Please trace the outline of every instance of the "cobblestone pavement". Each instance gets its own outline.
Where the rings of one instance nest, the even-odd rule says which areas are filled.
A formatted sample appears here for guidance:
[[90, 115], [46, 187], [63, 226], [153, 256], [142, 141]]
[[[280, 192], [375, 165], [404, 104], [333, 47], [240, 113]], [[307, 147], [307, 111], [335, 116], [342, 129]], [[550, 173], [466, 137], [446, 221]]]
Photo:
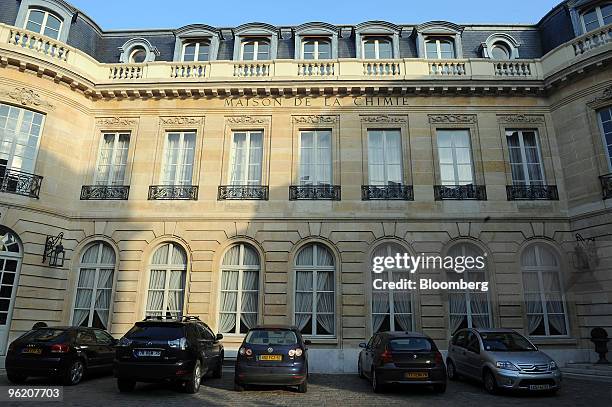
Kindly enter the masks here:
[[[112, 377], [106, 376], [89, 378], [77, 386], [64, 388], [64, 405], [85, 406], [186, 406], [190, 405], [211, 406], [352, 406], [409, 406], [413, 407], [460, 406], [496, 407], [515, 406], [525, 407], [538, 406], [571, 407], [583, 406], [596, 407], [612, 407], [612, 384], [566, 379], [559, 394], [552, 396], [522, 394], [488, 395], [479, 384], [462, 382], [450, 382], [447, 391], [444, 395], [434, 394], [430, 389], [408, 388], [392, 388], [383, 394], [373, 394], [367, 381], [360, 379], [355, 375], [332, 375], [312, 374], [309, 383], [308, 393], [302, 395], [291, 389], [261, 387], [238, 393], [233, 390], [233, 376], [231, 371], [226, 371], [222, 380], [206, 378], [198, 394], [192, 395], [179, 392], [170, 386], [147, 384], [139, 384], [133, 393], [120, 394]], [[49, 406], [57, 403], [36, 403], [30, 401], [26, 403], [1, 403], [4, 405]], [[47, 380], [37, 379], [28, 381], [28, 386], [55, 385]], [[0, 375], [0, 389], [6, 393], [9, 384], [5, 375]]]

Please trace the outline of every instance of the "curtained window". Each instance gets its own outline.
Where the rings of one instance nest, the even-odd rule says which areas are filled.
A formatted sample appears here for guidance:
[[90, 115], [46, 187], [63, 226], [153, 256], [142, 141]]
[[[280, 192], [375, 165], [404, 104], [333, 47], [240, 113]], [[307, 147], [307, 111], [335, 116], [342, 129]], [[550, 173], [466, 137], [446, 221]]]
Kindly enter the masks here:
[[[449, 326], [451, 334], [454, 334], [457, 330], [465, 328], [490, 328], [492, 323], [491, 321], [489, 292], [485, 292], [465, 290], [454, 290], [448, 292], [449, 298]], [[486, 267], [482, 270], [472, 267], [459, 274], [450, 269], [447, 273], [449, 281], [458, 281], [462, 279], [467, 282], [478, 282], [487, 281], [487, 272]], [[466, 243], [461, 243], [452, 247], [447, 256], [456, 257], [464, 257], [468, 256], [473, 257], [483, 256], [482, 252], [479, 248], [472, 244]]]
[[187, 262], [187, 255], [183, 248], [173, 243], [165, 243], [156, 250], [151, 261], [147, 301], [146, 312], [146, 316], [169, 316], [177, 318], [183, 315], [185, 289]]
[[[373, 333], [389, 331], [412, 331], [414, 327], [412, 300], [411, 292], [407, 290], [372, 290], [372, 315]], [[388, 269], [379, 274], [372, 272], [372, 279], [381, 279], [386, 282], [398, 282], [402, 279], [410, 279], [412, 275], [405, 269]], [[376, 248], [372, 257], [385, 257], [390, 256], [395, 257], [398, 253], [403, 255], [405, 251], [401, 246], [392, 243], [390, 244], [384, 244]]]
[[300, 135], [300, 184], [316, 186], [319, 185], [332, 185], [332, 160], [331, 131], [327, 130], [317, 130], [315, 131], [303, 131]]
[[0, 349], [4, 350], [6, 345], [6, 336], [4, 336], [8, 329], [11, 321], [11, 315], [15, 300], [21, 263], [23, 255], [17, 236], [0, 224]]
[[612, 170], [612, 107], [608, 107], [603, 109], [598, 112], [600, 128], [602, 135], [605, 151], [606, 156], [608, 160], [608, 167], [611, 172]]
[[104, 133], [102, 137], [95, 179], [95, 185], [124, 185], [126, 171], [130, 134], [128, 133]]
[[40, 140], [45, 115], [39, 113], [13, 106], [0, 103], [0, 175], [3, 175], [7, 168], [31, 173], [34, 171], [36, 159], [39, 148]]
[[263, 135], [262, 131], [237, 131], [233, 133], [232, 146], [232, 154], [230, 180], [230, 185], [253, 185], [258, 186], [262, 184], [262, 169], [263, 147]]
[[390, 130], [368, 130], [368, 168], [369, 184], [382, 186], [402, 184], [403, 179], [402, 172], [402, 161], [401, 132], [396, 129]]
[[335, 336], [335, 268], [333, 255], [325, 246], [318, 244], [309, 244], [301, 249], [297, 256], [295, 264], [295, 323], [303, 335], [316, 336]]
[[470, 135], [469, 130], [458, 129], [460, 130], [437, 130], [437, 140], [440, 170], [440, 174], [441, 184], [449, 186], [469, 185], [474, 183], [473, 167], [471, 150]]
[[506, 132], [509, 151], [509, 155], [513, 185], [544, 185], [544, 176], [540, 148], [536, 131], [534, 130], [511, 130]]
[[219, 333], [246, 334], [249, 329], [256, 326], [258, 318], [258, 304], [260, 261], [256, 250], [249, 245], [240, 243], [233, 246], [227, 251], [223, 259], [221, 269], [221, 281]]
[[568, 335], [568, 321], [561, 281], [560, 264], [558, 257], [550, 248], [542, 244], [535, 244], [528, 247], [522, 256], [521, 263], [523, 279], [524, 297], [526, 306], [529, 336], [559, 336]]
[[194, 161], [196, 133], [192, 132], [168, 132], [166, 142], [164, 160], [161, 177], [161, 185], [182, 185], [187, 186], [192, 184]]
[[111, 246], [103, 242], [96, 242], [87, 246], [80, 260], [72, 321], [72, 325], [108, 329], [113, 281], [116, 262], [115, 253]]

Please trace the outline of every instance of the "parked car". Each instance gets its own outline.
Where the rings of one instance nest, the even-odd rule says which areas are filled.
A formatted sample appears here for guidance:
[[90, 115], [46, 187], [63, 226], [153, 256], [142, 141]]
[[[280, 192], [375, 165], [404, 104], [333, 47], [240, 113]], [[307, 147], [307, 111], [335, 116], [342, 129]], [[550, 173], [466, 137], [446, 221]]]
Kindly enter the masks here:
[[136, 382], [173, 382], [181, 385], [184, 391], [191, 393], [198, 393], [202, 377], [209, 373], [216, 378], [221, 378], [224, 355], [224, 348], [220, 341], [224, 337], [220, 334], [215, 335], [207, 324], [200, 321], [198, 317], [186, 316], [180, 318], [158, 317], [148, 317], [144, 320], [136, 323], [117, 343], [114, 371], [119, 391], [128, 392], [134, 390]]
[[561, 373], [555, 361], [539, 349], [526, 338], [514, 330], [506, 329], [462, 329], [455, 334], [450, 341], [447, 362], [448, 377], [453, 380], [463, 376], [482, 381], [486, 390], [490, 393], [495, 393], [500, 389], [546, 391], [553, 393], [559, 390], [562, 378]]
[[248, 384], [263, 385], [275, 385], [296, 386], [300, 393], [307, 393], [308, 365], [307, 346], [311, 342], [303, 339], [299, 330], [295, 327], [278, 325], [279, 326], [258, 326], [249, 330], [239, 349], [235, 367], [235, 391], [243, 391]]
[[412, 332], [382, 332], [374, 335], [367, 344], [362, 342], [359, 346], [364, 349], [359, 353], [358, 366], [359, 377], [370, 379], [374, 393], [382, 391], [384, 386], [388, 384], [415, 385], [432, 385], [435, 392], [444, 393], [447, 385], [446, 370], [442, 356], [433, 340], [424, 334]]
[[30, 377], [60, 377], [64, 385], [77, 385], [89, 371], [97, 371], [110, 373], [112, 369], [116, 340], [107, 332], [101, 329], [81, 327], [44, 327], [34, 329], [18, 338], [9, 345], [5, 364], [8, 380], [15, 384], [22, 384]]

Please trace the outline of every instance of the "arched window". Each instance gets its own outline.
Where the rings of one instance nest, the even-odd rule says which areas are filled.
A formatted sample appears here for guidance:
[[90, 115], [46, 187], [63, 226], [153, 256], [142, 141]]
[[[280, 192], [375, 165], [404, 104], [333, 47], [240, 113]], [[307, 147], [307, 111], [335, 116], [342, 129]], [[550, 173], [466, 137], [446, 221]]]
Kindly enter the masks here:
[[[450, 331], [454, 334], [457, 330], [465, 328], [486, 328], [491, 327], [490, 300], [487, 292], [464, 290], [454, 290], [449, 292], [449, 323]], [[447, 272], [449, 281], [458, 281], [462, 279], [467, 282], [483, 282], [487, 281], [487, 272], [486, 267], [479, 269], [475, 261], [470, 263], [474, 265], [467, 269], [462, 273], [458, 273], [452, 269]], [[447, 255], [456, 259], [455, 262], [459, 262], [458, 258], [463, 258], [470, 257], [475, 258], [483, 255], [482, 251], [475, 245], [468, 243], [461, 243], [452, 247]]]
[[[373, 289], [372, 296], [372, 333], [388, 331], [412, 331], [414, 327], [414, 322], [411, 292], [408, 290], [379, 290]], [[381, 279], [385, 282], [398, 282], [404, 279], [410, 279], [411, 275], [408, 269], [385, 269], [381, 274], [372, 273], [372, 279]], [[373, 254], [373, 259], [376, 257], [395, 257], [397, 253], [402, 255], [407, 251], [399, 245], [394, 243], [388, 243], [377, 247]]]
[[270, 60], [270, 42], [266, 39], [258, 38], [253, 39], [248, 39], [242, 42], [242, 60], [248, 61], [259, 60]]
[[187, 255], [184, 249], [179, 245], [172, 243], [165, 243], [156, 250], [151, 261], [146, 312], [146, 316], [167, 316], [178, 317], [182, 316], [184, 300], [187, 264]]
[[13, 232], [0, 225], [0, 356], [5, 354], [11, 319], [16, 294], [21, 264], [23, 255], [18, 238]]
[[302, 59], [306, 60], [331, 59], [331, 43], [329, 39], [321, 38], [305, 38], [302, 44]]
[[87, 246], [80, 260], [72, 321], [74, 326], [84, 326], [108, 329], [114, 273], [116, 263], [115, 252], [111, 246], [103, 242], [96, 242]]
[[320, 244], [309, 244], [301, 249], [297, 256], [295, 264], [295, 323], [304, 335], [321, 336], [333, 336], [335, 332], [335, 271], [334, 258], [330, 250]]
[[256, 250], [248, 244], [241, 243], [233, 246], [225, 253], [221, 267], [221, 287], [219, 332], [223, 333], [242, 334], [246, 333], [257, 324], [258, 316], [258, 302], [260, 261]]
[[532, 336], [562, 336], [568, 334], [568, 322], [561, 280], [560, 261], [554, 251], [544, 244], [533, 244], [524, 251], [521, 261], [528, 327], [527, 332]]
[[454, 41], [452, 39], [444, 37], [430, 37], [425, 40], [426, 56], [427, 59], [454, 59], [455, 57]]
[[511, 52], [505, 44], [501, 42], [497, 42], [493, 44], [491, 51], [491, 58], [497, 60], [506, 60], [510, 59]]
[[134, 47], [130, 54], [129, 59], [129, 63], [141, 63], [145, 62], [147, 57], [147, 53], [145, 49], [141, 47]]
[[191, 41], [185, 43], [183, 49], [183, 53], [182, 60], [187, 62], [210, 61], [210, 43], [207, 41]]
[[62, 20], [54, 14], [48, 11], [40, 9], [30, 9], [27, 16], [25, 29], [36, 32], [47, 36], [57, 40], [60, 36], [62, 25]]
[[606, 3], [592, 8], [581, 14], [581, 17], [584, 33], [590, 32], [595, 30], [608, 24], [612, 24], [612, 3]]
[[392, 41], [385, 37], [366, 37], [363, 42], [363, 59], [393, 59], [393, 48]]

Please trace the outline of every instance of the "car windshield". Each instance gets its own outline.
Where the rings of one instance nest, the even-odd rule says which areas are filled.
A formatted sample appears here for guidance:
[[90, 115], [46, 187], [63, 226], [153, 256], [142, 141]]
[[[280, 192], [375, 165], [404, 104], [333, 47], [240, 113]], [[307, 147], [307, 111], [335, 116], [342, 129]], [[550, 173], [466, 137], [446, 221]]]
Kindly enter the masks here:
[[65, 329], [44, 328], [32, 331], [23, 337], [24, 340], [42, 342], [52, 342], [68, 340], [69, 332]]
[[425, 338], [400, 338], [396, 339], [390, 339], [389, 346], [392, 351], [432, 351], [432, 345], [430, 341]]
[[251, 330], [247, 335], [245, 342], [252, 345], [293, 345], [298, 343], [296, 333], [290, 330], [276, 329], [258, 329], [254, 330]]
[[164, 326], [158, 325], [140, 325], [136, 324], [125, 336], [130, 339], [144, 339], [167, 340], [172, 340], [182, 338], [184, 335], [182, 326], [176, 326], [168, 325]]
[[517, 333], [481, 333], [484, 349], [488, 351], [506, 352], [527, 351], [536, 351], [537, 349], [523, 336]]

